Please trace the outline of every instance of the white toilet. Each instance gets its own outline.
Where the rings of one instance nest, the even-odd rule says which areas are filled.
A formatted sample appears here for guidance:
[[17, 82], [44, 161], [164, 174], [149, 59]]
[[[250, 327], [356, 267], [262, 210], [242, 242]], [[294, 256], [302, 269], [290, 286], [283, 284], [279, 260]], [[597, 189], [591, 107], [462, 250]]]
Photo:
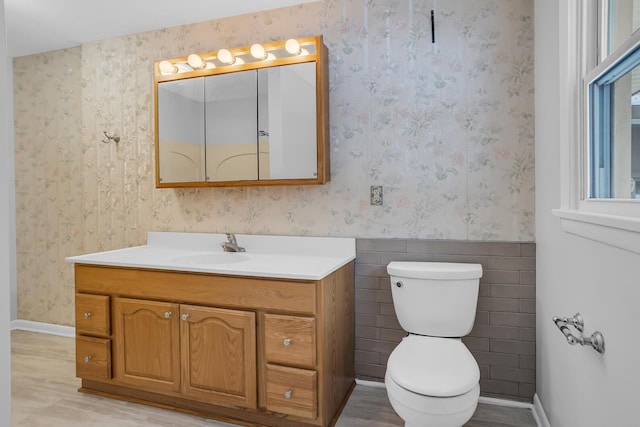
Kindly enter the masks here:
[[409, 334], [393, 351], [388, 359], [385, 381], [388, 396], [394, 410], [405, 422], [406, 427], [458, 427], [469, 421], [476, 409], [480, 391], [479, 383], [480, 375], [477, 363], [460, 338], [468, 334], [474, 325], [480, 278], [482, 274], [482, 267], [478, 264], [417, 262], [390, 262], [387, 268], [391, 283], [394, 307], [400, 324]]

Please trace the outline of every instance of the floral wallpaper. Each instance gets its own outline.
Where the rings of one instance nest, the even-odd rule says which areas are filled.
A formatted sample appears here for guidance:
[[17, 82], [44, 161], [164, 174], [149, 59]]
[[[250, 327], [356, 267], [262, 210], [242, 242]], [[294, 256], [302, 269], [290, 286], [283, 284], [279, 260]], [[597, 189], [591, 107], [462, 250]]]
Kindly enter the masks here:
[[[143, 244], [148, 230], [223, 232], [380, 238], [428, 238], [458, 240], [532, 241], [534, 237], [533, 40], [533, 2], [529, 0], [324, 0], [318, 2], [89, 43], [76, 48], [14, 59], [19, 318], [68, 325], [73, 324], [73, 269], [63, 261], [65, 256]], [[331, 182], [323, 186], [188, 189], [156, 189], [154, 185], [153, 61], [169, 57], [322, 33], [330, 54]], [[371, 185], [384, 186], [384, 206], [370, 206], [369, 195]], [[103, 131], [120, 134], [120, 143], [102, 144]], [[430, 9], [435, 9], [436, 43], [431, 42]]]
[[81, 50], [77, 48], [14, 59], [14, 103], [16, 194], [16, 242], [18, 297], [18, 318], [58, 324], [71, 325], [74, 321], [74, 286], [72, 269], [63, 259], [70, 254], [83, 252], [83, 196], [82, 175], [84, 170], [81, 137], [82, 120], [79, 114], [82, 102], [79, 78]]

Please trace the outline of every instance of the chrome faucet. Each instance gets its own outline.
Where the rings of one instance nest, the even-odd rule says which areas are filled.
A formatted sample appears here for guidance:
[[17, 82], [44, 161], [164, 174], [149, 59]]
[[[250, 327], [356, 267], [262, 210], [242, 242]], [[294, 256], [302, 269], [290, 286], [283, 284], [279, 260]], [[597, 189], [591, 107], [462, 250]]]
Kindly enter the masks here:
[[238, 246], [236, 238], [234, 234], [228, 233], [226, 234], [227, 238], [227, 241], [221, 243], [221, 246], [225, 252], [245, 252], [245, 248], [241, 247]]

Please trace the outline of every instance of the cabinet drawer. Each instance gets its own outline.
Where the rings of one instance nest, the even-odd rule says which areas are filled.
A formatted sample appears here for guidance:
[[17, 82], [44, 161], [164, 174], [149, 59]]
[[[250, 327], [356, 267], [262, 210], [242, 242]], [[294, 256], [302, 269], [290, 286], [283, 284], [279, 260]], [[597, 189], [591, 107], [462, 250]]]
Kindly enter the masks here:
[[88, 378], [111, 379], [111, 357], [110, 340], [108, 339], [80, 336], [76, 336], [76, 376], [82, 378]]
[[266, 382], [266, 410], [313, 419], [317, 418], [317, 372], [315, 371], [272, 365], [267, 365]]
[[307, 367], [314, 367], [316, 363], [315, 318], [280, 315], [264, 314], [265, 346], [265, 355], [267, 362], [277, 363], [291, 365], [299, 365]]
[[77, 293], [75, 302], [76, 332], [82, 334], [92, 334], [96, 335], [109, 336], [110, 332], [110, 321], [109, 296]]

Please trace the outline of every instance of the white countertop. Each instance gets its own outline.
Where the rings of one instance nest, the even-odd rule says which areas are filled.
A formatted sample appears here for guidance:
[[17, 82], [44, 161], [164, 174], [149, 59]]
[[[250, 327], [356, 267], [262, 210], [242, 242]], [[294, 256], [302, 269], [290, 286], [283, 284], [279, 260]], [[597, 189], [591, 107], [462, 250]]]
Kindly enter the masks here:
[[281, 236], [268, 236], [236, 234], [238, 245], [245, 248], [246, 252], [231, 253], [223, 251], [219, 243], [227, 241], [226, 234], [161, 232], [148, 232], [147, 245], [70, 257], [65, 260], [74, 263], [197, 272], [230, 275], [292, 279], [319, 280], [355, 259], [355, 239], [351, 238]]

